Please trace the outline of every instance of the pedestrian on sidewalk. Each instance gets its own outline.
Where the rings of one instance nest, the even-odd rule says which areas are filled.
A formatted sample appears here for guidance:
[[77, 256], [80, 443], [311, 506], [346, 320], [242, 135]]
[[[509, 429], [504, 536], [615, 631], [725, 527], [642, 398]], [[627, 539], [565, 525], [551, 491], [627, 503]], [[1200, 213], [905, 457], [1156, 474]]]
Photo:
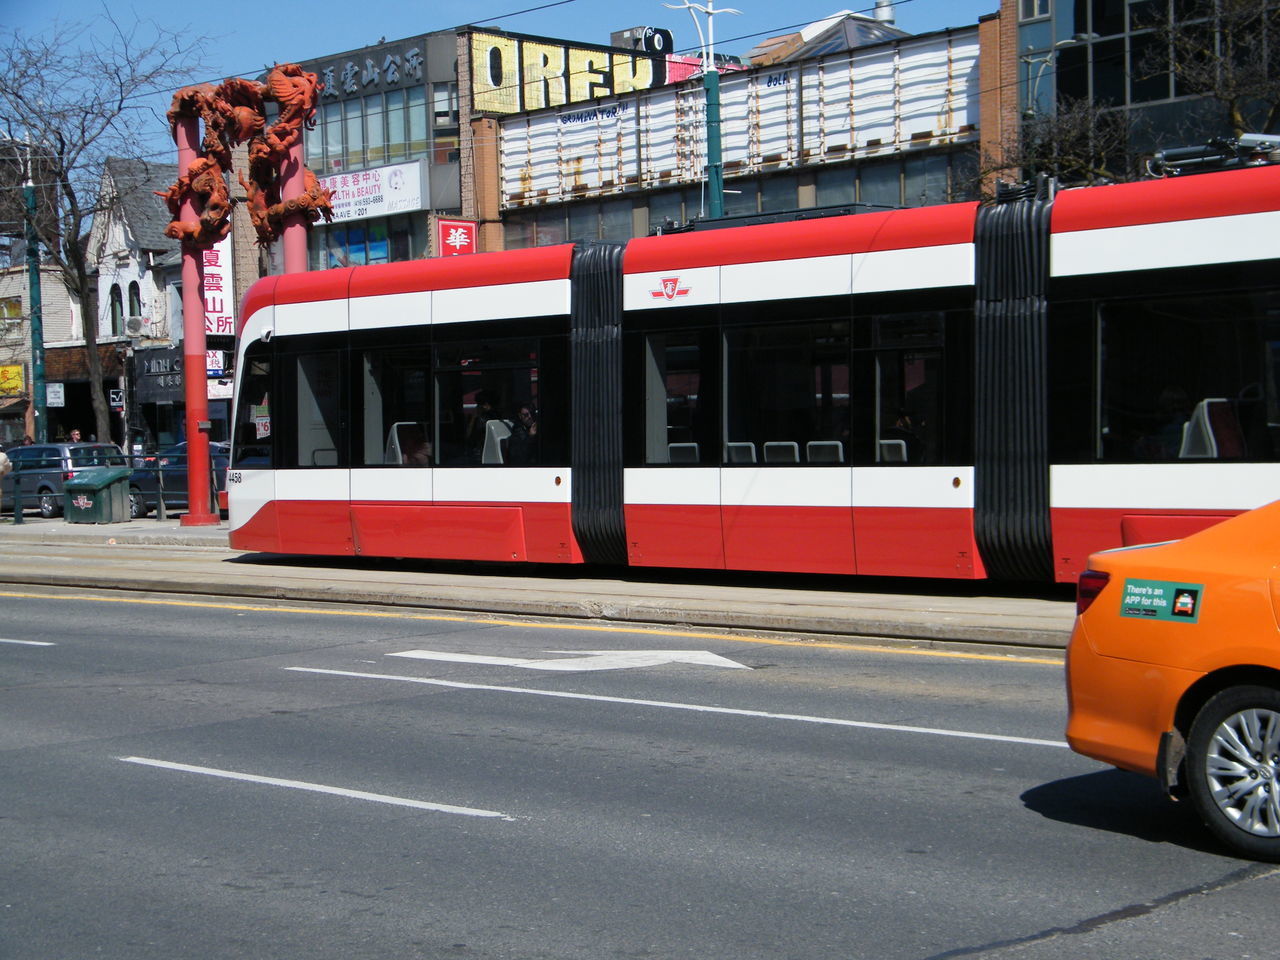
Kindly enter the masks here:
[[[0, 450], [0, 478], [2, 478], [12, 470], [12, 463], [3, 450]], [[0, 512], [3, 508], [3, 488], [0, 486]]]

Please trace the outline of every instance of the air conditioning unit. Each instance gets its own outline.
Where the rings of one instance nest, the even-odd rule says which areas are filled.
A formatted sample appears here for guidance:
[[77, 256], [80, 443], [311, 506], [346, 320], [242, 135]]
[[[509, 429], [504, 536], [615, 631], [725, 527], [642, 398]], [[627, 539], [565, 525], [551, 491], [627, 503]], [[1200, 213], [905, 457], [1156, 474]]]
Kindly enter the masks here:
[[127, 335], [131, 337], [141, 336], [146, 326], [149, 322], [148, 318], [137, 316], [131, 316], [126, 318], [125, 323], [125, 330]]

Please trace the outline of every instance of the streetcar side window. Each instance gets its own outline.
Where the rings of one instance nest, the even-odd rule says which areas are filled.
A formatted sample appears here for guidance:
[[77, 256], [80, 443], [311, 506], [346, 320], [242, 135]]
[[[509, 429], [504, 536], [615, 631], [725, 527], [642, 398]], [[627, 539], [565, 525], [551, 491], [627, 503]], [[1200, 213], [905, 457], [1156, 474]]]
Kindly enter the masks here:
[[1209, 460], [1273, 460], [1280, 451], [1280, 404], [1277, 392], [1277, 358], [1280, 347], [1280, 292], [1262, 292], [1107, 301], [1096, 304], [1099, 359], [1098, 423], [1100, 460], [1114, 462], [1191, 462]]
[[345, 466], [347, 461], [341, 423], [341, 354], [337, 350], [295, 355], [290, 366], [294, 382], [292, 397], [294, 401], [293, 442], [285, 445], [289, 455], [283, 465], [305, 468], [327, 468]]
[[256, 343], [246, 351], [237, 397], [236, 416], [232, 461], [233, 467], [251, 469], [271, 469], [273, 465], [272, 445], [273, 441], [271, 408], [272, 364], [270, 349], [266, 343]]
[[812, 450], [823, 464], [843, 462], [848, 453], [850, 378], [849, 322], [848, 321], [774, 324], [731, 328], [726, 331], [726, 402], [725, 463], [779, 465], [806, 463]]
[[943, 355], [944, 315], [938, 311], [876, 316], [871, 318], [872, 345], [875, 350], [876, 407], [873, 417], [876, 428], [876, 444], [871, 452], [875, 464], [937, 464], [942, 462], [943, 410]]
[[504, 466], [561, 465], [567, 462], [568, 443], [567, 352], [563, 336], [476, 341], [453, 341], [437, 343], [436, 382], [439, 463], [443, 466]]
[[422, 346], [397, 345], [363, 351], [358, 372], [361, 386], [357, 424], [361, 435], [356, 443], [357, 465], [427, 466], [432, 463], [436, 444], [432, 410], [431, 350]]
[[643, 335], [643, 406], [644, 463], [648, 465], [669, 464], [719, 464], [719, 431], [715, 412], [717, 405], [714, 399], [716, 378], [714, 372], [718, 356], [715, 331], [707, 328], [656, 331]]

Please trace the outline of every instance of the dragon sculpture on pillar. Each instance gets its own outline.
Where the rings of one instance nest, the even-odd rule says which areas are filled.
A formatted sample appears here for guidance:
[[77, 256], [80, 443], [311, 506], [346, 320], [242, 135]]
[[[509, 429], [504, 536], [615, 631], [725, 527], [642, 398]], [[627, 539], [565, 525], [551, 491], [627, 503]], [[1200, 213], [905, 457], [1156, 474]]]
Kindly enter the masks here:
[[[246, 191], [249, 214], [260, 245], [270, 244], [280, 236], [286, 216], [299, 213], [310, 223], [332, 219], [331, 197], [305, 166], [303, 195], [285, 202], [281, 198], [281, 169], [304, 127], [313, 127], [316, 101], [323, 84], [296, 64], [275, 65], [262, 84], [235, 77], [215, 87], [209, 84], [184, 88], [176, 93], [167, 116], [173, 131], [181, 118], [198, 117], [204, 122], [204, 132], [198, 157], [163, 196], [174, 220], [164, 229], [167, 236], [208, 248], [228, 234], [232, 202], [225, 177], [232, 169], [231, 148], [247, 141], [249, 160], [248, 179], [241, 173], [238, 180]], [[186, 198], [193, 198], [200, 213], [197, 221], [179, 220], [181, 205]], [[279, 105], [277, 122], [267, 127], [263, 103], [269, 100]]]

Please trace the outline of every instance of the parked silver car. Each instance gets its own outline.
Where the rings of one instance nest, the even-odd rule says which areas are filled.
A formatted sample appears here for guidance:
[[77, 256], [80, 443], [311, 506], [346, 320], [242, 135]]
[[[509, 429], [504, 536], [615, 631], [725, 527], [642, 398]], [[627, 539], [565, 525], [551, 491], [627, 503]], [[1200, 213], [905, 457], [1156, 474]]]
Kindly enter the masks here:
[[0, 500], [6, 509], [13, 509], [15, 481], [20, 485], [24, 511], [37, 506], [42, 517], [51, 518], [62, 514], [65, 482], [84, 469], [106, 466], [122, 467], [130, 464], [118, 445], [107, 443], [85, 442], [74, 443], [60, 442], [16, 447], [6, 452], [14, 469], [0, 480]]

